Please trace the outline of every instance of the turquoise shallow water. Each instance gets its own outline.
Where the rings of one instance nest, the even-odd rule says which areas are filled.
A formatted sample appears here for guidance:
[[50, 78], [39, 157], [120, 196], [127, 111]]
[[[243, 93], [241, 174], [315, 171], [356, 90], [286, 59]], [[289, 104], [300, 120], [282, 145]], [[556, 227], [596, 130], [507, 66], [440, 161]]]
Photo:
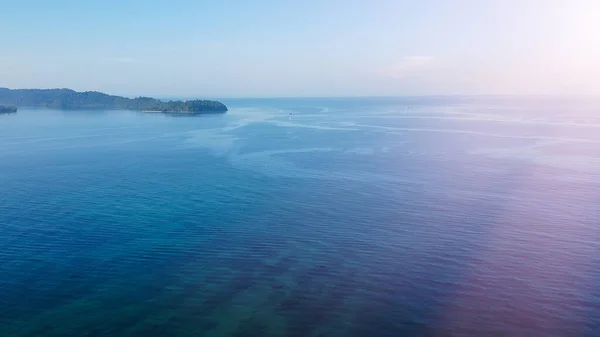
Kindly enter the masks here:
[[308, 99], [228, 100], [229, 114], [188, 118], [122, 111], [67, 111], [22, 109], [16, 114], [0, 116], [0, 336], [552, 336], [600, 336], [599, 212], [597, 205], [600, 198], [600, 104], [587, 100], [479, 98]]

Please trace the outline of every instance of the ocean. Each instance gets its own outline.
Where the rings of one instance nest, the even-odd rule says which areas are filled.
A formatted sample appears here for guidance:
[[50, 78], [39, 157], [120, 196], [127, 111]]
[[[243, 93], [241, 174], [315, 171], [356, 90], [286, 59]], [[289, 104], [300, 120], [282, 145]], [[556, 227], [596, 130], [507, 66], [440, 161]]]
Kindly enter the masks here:
[[181, 117], [126, 111], [66, 111], [21, 108], [17, 114], [0, 115], [0, 336], [235, 336], [371, 337], [434, 336], [600, 336], [600, 102], [583, 98], [521, 97], [476, 97], [338, 98], [320, 99], [223, 99], [230, 110], [227, 114]]

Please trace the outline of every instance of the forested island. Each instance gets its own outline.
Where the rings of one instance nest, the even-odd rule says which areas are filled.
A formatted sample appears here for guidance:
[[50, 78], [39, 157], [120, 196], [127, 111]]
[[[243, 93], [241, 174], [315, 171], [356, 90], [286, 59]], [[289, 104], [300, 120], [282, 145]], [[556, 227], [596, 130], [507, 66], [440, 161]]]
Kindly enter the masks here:
[[1, 105], [0, 106], [0, 113], [12, 113], [17, 112], [17, 108], [13, 106]]
[[77, 92], [70, 89], [19, 89], [13, 90], [6, 88], [0, 88], [0, 104], [7, 106], [11, 105], [17, 107], [40, 107], [58, 109], [118, 109], [144, 111], [152, 112], [201, 114], [202, 113], [222, 113], [228, 110], [224, 104], [218, 101], [202, 100], [178, 101], [162, 101], [154, 98], [146, 97], [129, 98], [111, 95], [95, 91]]

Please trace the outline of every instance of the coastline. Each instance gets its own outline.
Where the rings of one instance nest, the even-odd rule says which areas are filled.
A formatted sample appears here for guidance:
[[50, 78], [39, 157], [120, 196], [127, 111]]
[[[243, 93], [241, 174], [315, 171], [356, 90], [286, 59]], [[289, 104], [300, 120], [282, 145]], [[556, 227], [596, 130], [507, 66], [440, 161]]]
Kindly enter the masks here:
[[106, 94], [101, 92], [91, 91], [78, 92], [70, 89], [10, 89], [0, 87], [0, 109], [1, 111], [4, 103], [8, 106], [14, 106], [43, 107], [52, 109], [71, 110], [81, 109], [86, 110], [96, 109], [101, 110], [128, 110], [150, 112], [198, 113], [217, 112], [227, 112], [228, 108], [221, 102], [209, 100], [163, 101], [155, 98], [147, 97], [141, 97], [131, 98]]

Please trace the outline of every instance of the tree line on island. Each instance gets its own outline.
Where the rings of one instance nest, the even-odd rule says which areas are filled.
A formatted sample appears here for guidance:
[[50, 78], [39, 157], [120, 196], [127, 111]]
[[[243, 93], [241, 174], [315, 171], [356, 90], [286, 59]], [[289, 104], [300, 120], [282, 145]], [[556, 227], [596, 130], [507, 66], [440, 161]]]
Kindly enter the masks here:
[[0, 113], [8, 113], [17, 112], [17, 108], [14, 106], [0, 105]]
[[217, 101], [205, 100], [173, 101], [162, 101], [154, 98], [146, 97], [129, 98], [111, 95], [95, 91], [77, 92], [70, 89], [19, 89], [13, 90], [5, 88], [0, 88], [0, 106], [16, 109], [16, 107], [41, 107], [57, 109], [119, 109], [145, 111], [184, 113], [198, 113], [225, 112], [229, 109], [222, 103]]

